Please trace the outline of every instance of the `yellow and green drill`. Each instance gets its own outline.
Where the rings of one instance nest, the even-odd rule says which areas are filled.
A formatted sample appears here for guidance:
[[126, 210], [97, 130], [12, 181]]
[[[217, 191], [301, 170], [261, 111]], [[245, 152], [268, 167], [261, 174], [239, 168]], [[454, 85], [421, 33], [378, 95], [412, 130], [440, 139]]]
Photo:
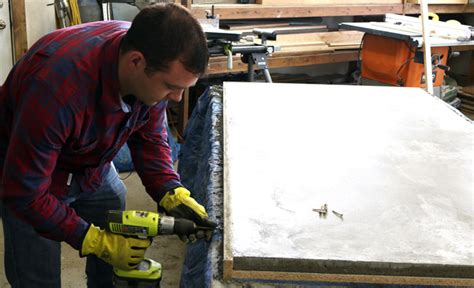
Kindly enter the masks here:
[[[150, 238], [159, 235], [186, 235], [194, 233], [199, 230], [213, 230], [214, 228], [197, 226], [193, 221], [182, 218], [176, 218], [152, 212], [132, 210], [123, 211], [117, 210], [109, 210], [107, 216], [107, 228], [113, 233], [142, 238]], [[161, 264], [151, 259], [143, 259], [134, 270], [121, 270], [114, 267], [114, 284], [116, 288], [127, 288], [131, 287], [144, 288], [151, 288], [159, 287], [162, 275]]]

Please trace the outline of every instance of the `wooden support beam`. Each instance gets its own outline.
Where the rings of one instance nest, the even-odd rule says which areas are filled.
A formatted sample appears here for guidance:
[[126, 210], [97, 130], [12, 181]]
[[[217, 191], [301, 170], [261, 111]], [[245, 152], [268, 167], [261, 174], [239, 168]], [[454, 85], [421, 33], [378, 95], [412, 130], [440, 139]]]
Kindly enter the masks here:
[[[182, 100], [179, 104], [178, 121], [178, 127], [177, 127], [179, 135], [183, 135], [185, 129], [188, 121], [189, 109], [189, 88], [185, 89], [183, 95]], [[180, 140], [182, 139], [177, 139]]]
[[26, 23], [25, 8], [25, 4], [24, 0], [16, 0], [12, 2], [11, 6], [13, 39], [14, 47], [14, 57], [15, 62], [23, 56], [26, 52], [28, 48], [27, 37]]
[[181, 0], [181, 4], [186, 7], [186, 8], [191, 9], [192, 5], [192, 0]]
[[474, 85], [474, 52], [471, 52], [470, 68], [469, 71], [469, 83], [472, 85]]
[[[239, 19], [285, 18], [304, 17], [346, 16], [365, 15], [383, 15], [387, 13], [404, 14], [419, 14], [419, 5], [407, 3], [405, 4], [401, 3], [399, 4], [392, 4], [346, 5], [303, 5], [281, 6], [270, 6], [255, 4], [218, 4], [214, 5], [216, 14], [223, 20]], [[445, 13], [474, 13], [474, 5], [438, 4], [440, 5], [430, 5], [430, 11], [440, 14]], [[192, 12], [197, 18], [206, 16], [205, 11], [211, 9], [211, 5], [207, 4], [195, 4], [191, 6]]]
[[[382, 15], [388, 13], [402, 14], [403, 10], [403, 4], [393, 4], [389, 5], [385, 4], [363, 5], [315, 5], [273, 6], [269, 6], [254, 4], [239, 5], [233, 4], [223, 4], [221, 5], [215, 5], [215, 13], [222, 19], [250, 19], [273, 18], [315, 17], [332, 16], [370, 15]], [[192, 12], [197, 17], [204, 17], [205, 11], [210, 9], [212, 5], [192, 5]]]
[[360, 275], [334, 274], [290, 272], [268, 271], [231, 270], [232, 279], [262, 279], [274, 281], [309, 281], [313, 283], [322, 283], [326, 282], [343, 283], [366, 283], [408, 285], [435, 285], [458, 286], [470, 286], [474, 285], [474, 279], [468, 279], [443, 278], [429, 277], [386, 276], [380, 275]]

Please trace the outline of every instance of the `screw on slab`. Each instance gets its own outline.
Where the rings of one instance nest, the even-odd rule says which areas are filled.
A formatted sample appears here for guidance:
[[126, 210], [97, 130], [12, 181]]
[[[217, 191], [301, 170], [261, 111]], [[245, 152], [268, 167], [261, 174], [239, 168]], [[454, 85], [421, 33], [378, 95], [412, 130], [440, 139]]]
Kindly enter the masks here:
[[327, 207], [328, 207], [327, 204], [325, 204], [320, 207], [322, 208], [316, 209], [311, 209], [315, 212], [318, 212], [321, 219], [322, 218], [326, 218], [328, 210]]
[[341, 213], [335, 212], [337, 211], [332, 210], [333, 214], [340, 218], [341, 219], [343, 219], [343, 214]]

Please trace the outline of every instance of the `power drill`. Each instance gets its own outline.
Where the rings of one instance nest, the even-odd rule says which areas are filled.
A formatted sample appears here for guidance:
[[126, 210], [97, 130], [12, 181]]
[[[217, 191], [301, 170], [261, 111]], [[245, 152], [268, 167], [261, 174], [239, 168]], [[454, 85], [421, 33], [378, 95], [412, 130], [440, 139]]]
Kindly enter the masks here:
[[[107, 214], [107, 229], [113, 233], [142, 238], [147, 238], [159, 235], [173, 235], [171, 234], [185, 235], [193, 233], [199, 229], [213, 229], [205, 227], [198, 227], [193, 221], [181, 218], [176, 218], [152, 212], [132, 210], [123, 211], [117, 210], [110, 210]], [[161, 280], [161, 265], [156, 261], [149, 259], [143, 259], [134, 270], [121, 270], [114, 267], [114, 284], [116, 288], [138, 287], [143, 288], [153, 287], [158, 287]]]

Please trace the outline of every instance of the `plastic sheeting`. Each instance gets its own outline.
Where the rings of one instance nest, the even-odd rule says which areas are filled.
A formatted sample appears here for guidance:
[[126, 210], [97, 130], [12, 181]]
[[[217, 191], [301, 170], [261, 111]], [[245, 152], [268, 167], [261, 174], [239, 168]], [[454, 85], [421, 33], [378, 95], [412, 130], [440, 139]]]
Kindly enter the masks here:
[[[222, 86], [213, 86], [202, 94], [190, 118], [184, 135], [185, 141], [179, 157], [179, 172], [183, 185], [191, 191], [194, 198], [200, 203], [205, 206], [211, 220], [216, 221], [219, 227], [223, 227], [222, 222], [223, 205], [222, 198], [223, 181], [222, 140]], [[210, 287], [214, 275], [220, 275], [217, 271], [223, 269], [217, 265], [223, 261], [216, 261], [221, 257], [219, 250], [222, 245], [222, 229], [216, 229], [211, 242], [198, 241], [194, 244], [189, 244], [184, 262], [181, 279], [181, 287]]]

